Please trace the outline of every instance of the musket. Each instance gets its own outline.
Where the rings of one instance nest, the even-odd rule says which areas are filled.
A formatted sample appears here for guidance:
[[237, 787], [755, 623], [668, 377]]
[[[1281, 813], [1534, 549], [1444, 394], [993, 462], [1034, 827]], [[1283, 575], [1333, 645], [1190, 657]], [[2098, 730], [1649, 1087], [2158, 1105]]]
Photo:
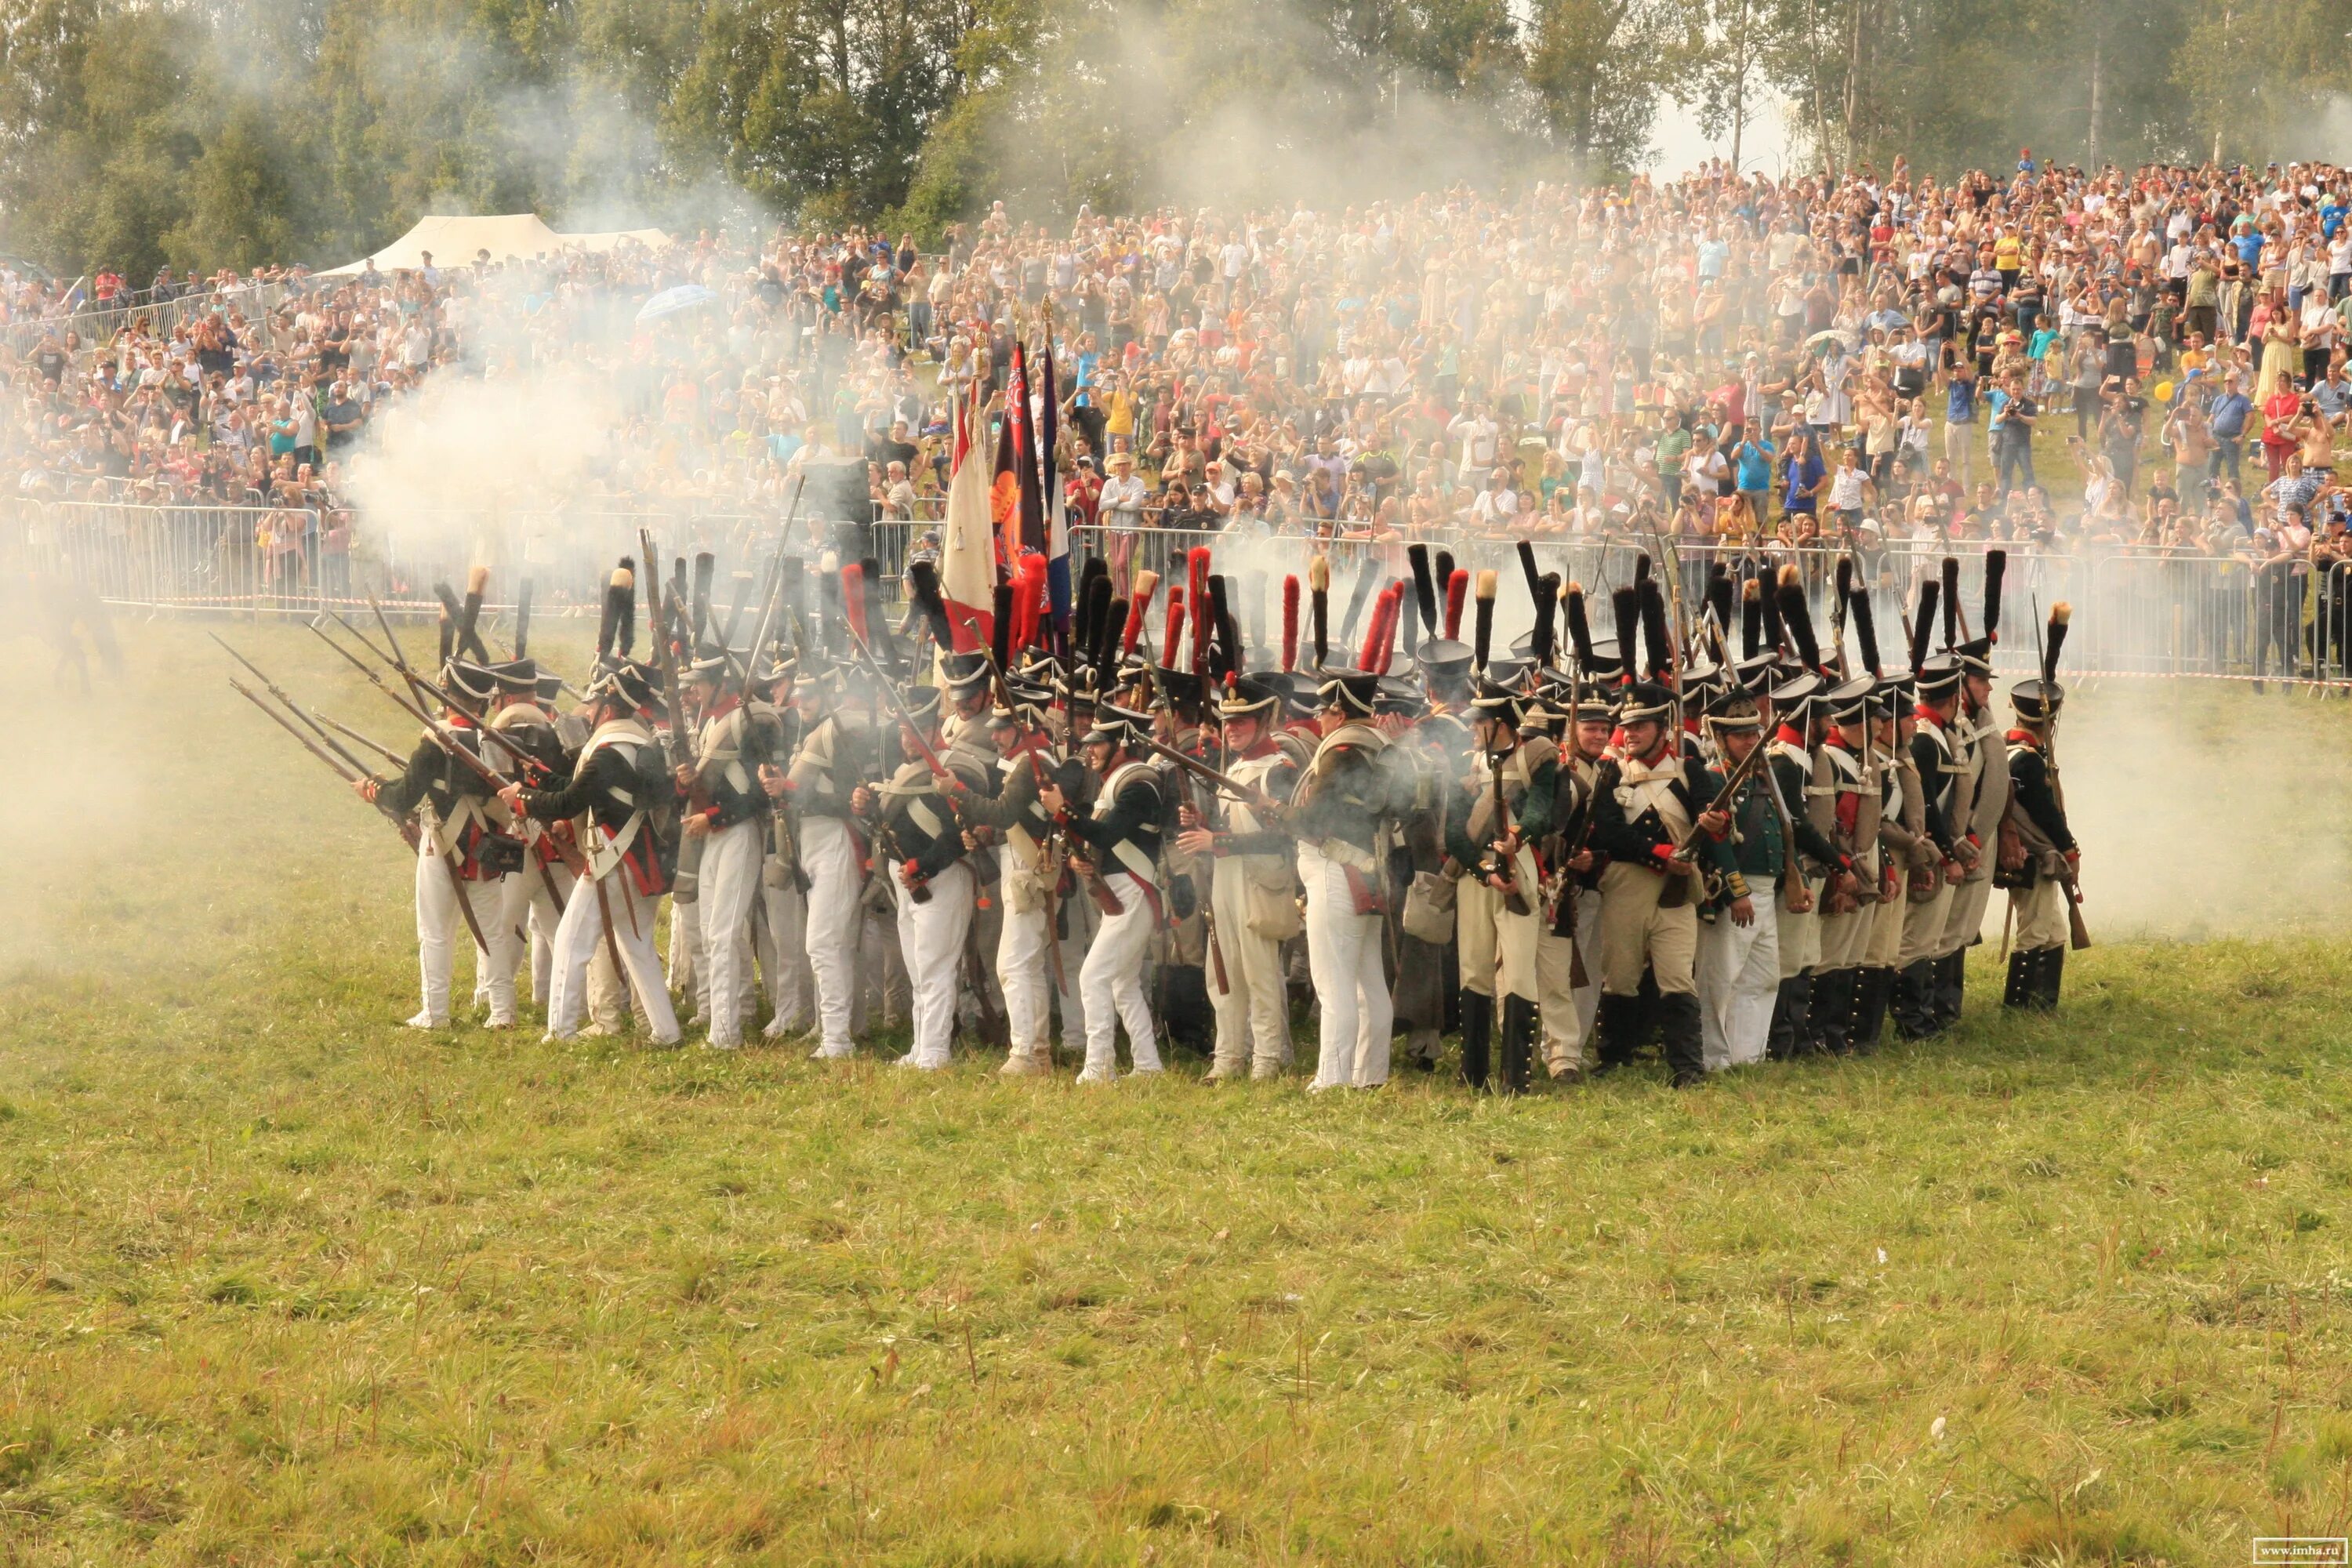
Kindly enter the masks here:
[[649, 531], [640, 529], [640, 539], [646, 560], [649, 598], [656, 625], [655, 649], [663, 683], [663, 694], [671, 720], [667, 733], [666, 750], [673, 767], [693, 766], [696, 761], [691, 752], [677, 664], [676, 648], [668, 630], [669, 607], [661, 589], [659, 560], [653, 547]]
[[[425, 728], [425, 735], [446, 755], [457, 760], [488, 787], [494, 797], [518, 780], [500, 773], [456, 740], [446, 727], [413, 698], [395, 690], [373, 668], [311, 622], [309, 628]], [[559, 837], [549, 836], [562, 861], [576, 875], [588, 875], [586, 859], [575, 847], [569, 847]], [[516, 758], [535, 767], [541, 765], [519, 750], [511, 741], [486, 725], [477, 726], [475, 733], [497, 739]], [[396, 753], [331, 720], [326, 720], [404, 766]], [[438, 691], [428, 683], [423, 683], [428, 690]]]
[[[416, 673], [406, 662], [381, 605], [371, 595], [367, 600], [386, 637], [391, 648], [390, 662], [415, 693], [451, 707], [462, 707], [444, 688]], [[484, 722], [478, 731], [495, 741], [521, 767], [543, 771], [543, 764]], [[340, 614], [329, 612], [332, 618], [373, 653], [378, 650]], [[318, 629], [314, 621], [311, 629]]]
[[[854, 626], [845, 626], [854, 653], [864, 664], [889, 702], [904, 731], [912, 737], [929, 770], [939, 775], [949, 771], [924, 737], [919, 725]], [[895, 863], [904, 860], [898, 851], [895, 831], [888, 827], [887, 812], [877, 805], [873, 828], [877, 843], [887, 837], [889, 842], [888, 858]], [[932, 895], [927, 881], [910, 883], [900, 878], [912, 902], [928, 902]], [[950, 800], [943, 794], [958, 832], [963, 829], [961, 817]]]
[[397, 752], [357, 731], [353, 728], [313, 709], [307, 716], [317, 722], [321, 723], [340, 732], [346, 737], [373, 751], [394, 766], [405, 766], [405, 760]]
[[1502, 773], [1503, 759], [1490, 745], [1487, 749], [1488, 772], [1495, 800], [1494, 823], [1480, 871], [1501, 881], [1507, 910], [1517, 917], [1533, 912], [1525, 890], [1518, 882], [1514, 857], [1504, 857], [1497, 852], [1501, 843], [1513, 832]]
[[[310, 732], [358, 776], [368, 776], [372, 771], [320, 723], [318, 717], [301, 708], [295, 700], [247, 658], [215, 635], [208, 633], [226, 652], [254, 676], [282, 708], [307, 726]], [[379, 747], [394, 766], [404, 766], [405, 759]], [[277, 711], [264, 707], [273, 719], [283, 720]], [[239, 687], [250, 698], [251, 692]]]
[[[332, 771], [347, 784], [354, 784], [369, 776], [364, 768], [347, 767], [293, 725], [253, 691], [234, 677], [229, 677], [229, 684], [288, 732], [311, 754]], [[408, 818], [395, 815], [381, 802], [371, 801], [371, 805], [394, 826], [412, 849], [417, 846], [417, 829]]]
[[1143, 745], [1153, 753], [1165, 757], [1255, 811], [1269, 814], [1281, 814], [1289, 810], [1263, 791], [1240, 783], [1205, 763], [1147, 735], [1139, 737]]
[[[386, 685], [377, 673], [324, 633], [314, 621], [307, 624], [320, 639], [361, 670], [376, 687], [423, 723], [426, 733], [446, 755], [459, 759], [487, 781], [494, 796], [509, 781], [488, 769], [478, 758], [445, 734], [442, 726], [423, 708]], [[490, 951], [465, 886], [465, 879], [454, 850], [444, 850], [436, 857], [444, 868], [461, 914], [482, 952]]]

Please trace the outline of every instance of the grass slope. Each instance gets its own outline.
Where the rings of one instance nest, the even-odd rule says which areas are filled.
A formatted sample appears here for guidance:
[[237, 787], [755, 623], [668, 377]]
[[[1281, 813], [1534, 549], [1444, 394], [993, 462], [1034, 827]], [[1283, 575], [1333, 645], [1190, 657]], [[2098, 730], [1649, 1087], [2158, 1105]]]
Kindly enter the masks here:
[[[2344, 1532], [2352, 1495], [2341, 996], [2352, 963], [2321, 942], [2105, 945], [2074, 960], [2059, 1017], [2002, 1016], [1983, 955], [1964, 1027], [1932, 1047], [1746, 1073], [1681, 1097], [1643, 1078], [1507, 1105], [1415, 1079], [1378, 1096], [1307, 1098], [1298, 1089], [1001, 1083], [980, 1059], [937, 1079], [757, 1049], [736, 1058], [393, 1027], [415, 1004], [404, 865], [389, 835], [223, 688], [199, 632], [171, 626], [131, 634], [141, 674], [88, 717], [37, 696], [5, 802], [19, 855], [0, 1031], [0, 1562], [708, 1563], [2244, 1563], [2252, 1535]], [[283, 629], [235, 638], [389, 741], [402, 735]]]

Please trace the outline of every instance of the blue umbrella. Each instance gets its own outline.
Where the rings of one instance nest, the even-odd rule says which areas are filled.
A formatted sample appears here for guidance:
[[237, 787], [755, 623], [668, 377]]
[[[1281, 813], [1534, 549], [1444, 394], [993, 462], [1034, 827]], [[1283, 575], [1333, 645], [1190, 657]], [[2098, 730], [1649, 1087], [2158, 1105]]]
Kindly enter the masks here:
[[698, 284], [687, 284], [667, 289], [649, 298], [634, 319], [640, 323], [662, 318], [716, 300], [719, 297], [712, 289]]

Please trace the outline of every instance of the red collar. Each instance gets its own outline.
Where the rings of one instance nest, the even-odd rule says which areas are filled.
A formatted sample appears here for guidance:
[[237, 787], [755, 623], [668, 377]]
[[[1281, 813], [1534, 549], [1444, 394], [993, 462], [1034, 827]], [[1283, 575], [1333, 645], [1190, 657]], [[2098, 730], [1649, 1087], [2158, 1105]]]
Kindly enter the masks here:
[[1915, 720], [1923, 722], [1932, 723], [1939, 730], [1948, 727], [1948, 720], [1926, 703], [1918, 703], [1915, 709]]
[[451, 729], [463, 730], [478, 728], [478, 724], [471, 717], [460, 712], [453, 715], [446, 721]]
[[1805, 734], [1790, 726], [1783, 724], [1777, 728], [1774, 737], [1774, 742], [1803, 748], [1806, 744]]
[[2006, 739], [2010, 743], [2016, 744], [2021, 743], [2037, 750], [2041, 747], [2042, 738], [2030, 731], [2020, 729], [2011, 729], [2006, 732]]
[[722, 694], [704, 709], [702, 716], [705, 721], [721, 718], [740, 705], [740, 699], [731, 692]]
[[1255, 760], [1275, 752], [1277, 749], [1270, 737], [1261, 737], [1259, 742], [1233, 760], [1239, 761]]

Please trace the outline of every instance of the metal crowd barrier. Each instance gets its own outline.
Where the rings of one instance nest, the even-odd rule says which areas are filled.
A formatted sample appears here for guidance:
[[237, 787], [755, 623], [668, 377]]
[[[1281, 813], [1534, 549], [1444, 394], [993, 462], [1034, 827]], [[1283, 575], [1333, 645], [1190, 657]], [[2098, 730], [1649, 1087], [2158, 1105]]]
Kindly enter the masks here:
[[[677, 558], [709, 549], [731, 571], [782, 546], [813, 563], [829, 550], [876, 557], [896, 598], [908, 558], [937, 518], [841, 521], [803, 516], [784, 541], [781, 511], [706, 510], [689, 500], [661, 510], [491, 510], [404, 515], [390, 525], [326, 508], [191, 506], [18, 499], [0, 507], [0, 570], [72, 579], [115, 605], [163, 613], [309, 616], [376, 597], [393, 609], [434, 614], [434, 583], [461, 584], [470, 564], [488, 564], [500, 599], [526, 576], [544, 610], [592, 609], [614, 564], [651, 535], [666, 576]], [[2032, 668], [2040, 619], [2060, 599], [2075, 606], [2066, 668], [2074, 674], [2284, 680], [2352, 687], [2352, 563], [2116, 552], [2063, 556], [2011, 551], [1997, 664], [2013, 673]], [[1130, 531], [1087, 525], [1072, 528], [1073, 561], [1096, 553], [1110, 562], [1122, 594], [1142, 569], [1180, 584], [1192, 548], [1209, 545], [1254, 647], [1277, 625], [1280, 581], [1322, 554], [1332, 563], [1332, 634], [1339, 637], [1360, 577], [1370, 587], [1410, 575], [1405, 541], [1141, 527]], [[1837, 550], [1707, 541], [1661, 542], [1654, 537], [1530, 541], [1539, 568], [1583, 584], [1596, 637], [1613, 637], [1609, 591], [1633, 579], [1639, 555], [1667, 556], [1662, 572], [1685, 616], [1696, 620], [1715, 563], [1741, 577], [1793, 567], [1826, 641]], [[1870, 592], [1884, 662], [1900, 663], [1920, 580], [1938, 573], [1946, 553], [1962, 557], [1962, 622], [1978, 632], [1983, 544], [1901, 541], [1858, 555], [1858, 581]], [[1515, 539], [1452, 536], [1429, 539], [1467, 570], [1498, 573], [1501, 635], [1515, 636], [1530, 619]]]
[[79, 333], [83, 350], [94, 348], [134, 320], [144, 317], [155, 336], [167, 337], [182, 321], [200, 319], [215, 310], [243, 310], [248, 316], [274, 309], [297, 289], [297, 284], [281, 281], [239, 285], [233, 289], [177, 295], [163, 300], [154, 300], [143, 290], [131, 300], [62, 315], [29, 317], [0, 324], [0, 342], [17, 358], [28, 353], [46, 336], [54, 335], [60, 343], [68, 332]]

